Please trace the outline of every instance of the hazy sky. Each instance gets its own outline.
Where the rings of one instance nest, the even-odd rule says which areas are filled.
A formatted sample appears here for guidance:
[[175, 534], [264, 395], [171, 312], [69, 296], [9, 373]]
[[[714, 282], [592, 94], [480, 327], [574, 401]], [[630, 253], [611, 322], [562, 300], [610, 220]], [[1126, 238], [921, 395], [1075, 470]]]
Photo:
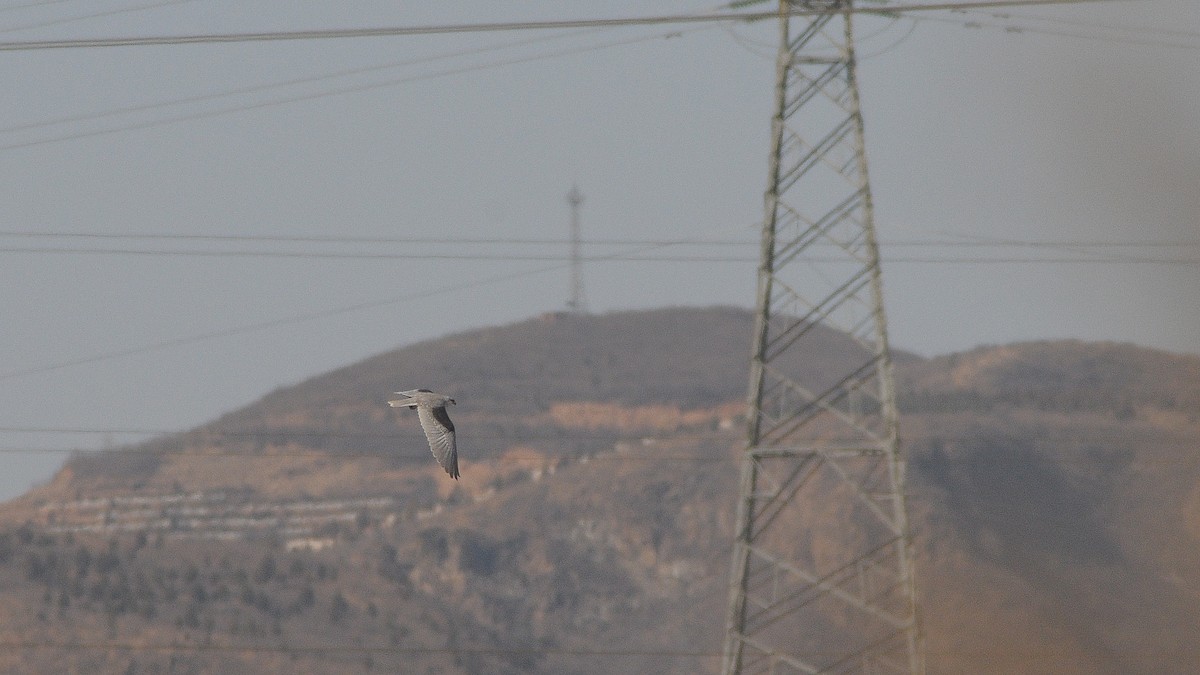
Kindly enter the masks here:
[[[586, 196], [581, 216], [586, 239], [585, 254], [600, 256], [645, 249], [644, 241], [720, 241], [640, 250], [647, 256], [730, 258], [719, 261], [596, 260], [585, 267], [586, 296], [592, 310], [753, 303], [755, 241], [765, 185], [775, 26], [768, 22], [238, 43], [5, 51], [0, 56], [0, 177], [8, 192], [0, 204], [0, 402], [1, 498], [48, 478], [71, 448], [93, 449], [196, 425], [281, 387], [379, 352], [453, 331], [514, 321], [564, 306], [568, 293], [566, 192], [576, 183]], [[970, 13], [926, 12], [907, 19], [859, 19], [860, 81], [893, 344], [929, 356], [989, 344], [1046, 338], [1122, 341], [1200, 354], [1200, 4], [1190, 0], [1142, 0]], [[280, 31], [707, 12], [709, 2], [354, 2], [61, 0], [0, 6], [1, 41]], [[544, 240], [552, 243], [417, 243], [405, 239]], [[453, 385], [397, 381], [396, 387]]]

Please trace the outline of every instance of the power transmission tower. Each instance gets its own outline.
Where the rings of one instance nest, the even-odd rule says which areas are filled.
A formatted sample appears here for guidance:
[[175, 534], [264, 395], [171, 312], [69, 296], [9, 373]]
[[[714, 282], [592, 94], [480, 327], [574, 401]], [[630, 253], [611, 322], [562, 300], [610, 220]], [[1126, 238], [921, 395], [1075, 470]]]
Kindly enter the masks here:
[[580, 211], [584, 198], [577, 186], [573, 186], [567, 196], [567, 201], [571, 208], [570, 228], [571, 232], [571, 246], [570, 250], [571, 264], [570, 295], [567, 305], [570, 311], [576, 313], [586, 313], [587, 309], [583, 286], [581, 246], [580, 237]]
[[[906, 468], [898, 449], [898, 419], [857, 87], [851, 26], [852, 0], [780, 0], [776, 91], [748, 399], [748, 441], [742, 465], [723, 664], [723, 673], [924, 672], [924, 659], [917, 618], [911, 548], [904, 490]], [[816, 16], [789, 16], [792, 9], [829, 10]], [[853, 339], [850, 349], [832, 328]]]

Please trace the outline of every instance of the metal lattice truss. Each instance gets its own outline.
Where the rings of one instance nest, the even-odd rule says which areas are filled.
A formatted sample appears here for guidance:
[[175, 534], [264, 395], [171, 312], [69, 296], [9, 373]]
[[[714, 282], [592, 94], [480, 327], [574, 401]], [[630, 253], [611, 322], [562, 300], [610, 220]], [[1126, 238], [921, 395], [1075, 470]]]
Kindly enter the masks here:
[[[848, 0], [781, 2], [775, 113], [758, 285], [758, 305], [748, 398], [749, 438], [743, 463], [725, 650], [724, 673], [923, 672], [904, 491], [904, 464], [898, 453], [897, 415], [855, 73]], [[817, 16], [788, 16], [792, 9], [830, 9]]]

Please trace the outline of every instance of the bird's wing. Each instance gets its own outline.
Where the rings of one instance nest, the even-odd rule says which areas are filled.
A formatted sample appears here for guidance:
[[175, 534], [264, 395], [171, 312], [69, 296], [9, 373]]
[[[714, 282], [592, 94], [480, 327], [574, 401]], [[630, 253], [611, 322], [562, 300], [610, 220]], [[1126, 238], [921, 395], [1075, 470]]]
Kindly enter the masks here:
[[454, 426], [448, 415], [444, 406], [435, 407], [419, 406], [418, 411], [419, 421], [429, 443], [432, 453], [439, 463], [451, 477], [457, 479], [459, 475]]
[[[411, 397], [405, 397], [407, 398], [389, 400], [388, 403], [390, 407], [403, 407], [416, 408], [417, 404], [417, 401]], [[395, 393], [403, 395], [403, 392], [397, 392]]]

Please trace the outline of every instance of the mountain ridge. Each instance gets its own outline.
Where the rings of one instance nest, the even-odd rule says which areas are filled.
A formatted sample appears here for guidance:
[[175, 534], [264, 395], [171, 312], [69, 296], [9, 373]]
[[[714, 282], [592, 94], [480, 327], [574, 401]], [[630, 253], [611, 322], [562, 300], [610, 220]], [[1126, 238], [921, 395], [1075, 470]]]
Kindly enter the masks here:
[[[280, 389], [198, 428], [117, 452], [72, 458], [52, 482], [0, 508], [0, 637], [21, 643], [0, 666], [37, 662], [42, 670], [242, 672], [301, 667], [312, 672], [717, 672], [732, 532], [751, 313], [733, 308], [673, 308], [595, 316], [551, 315], [406, 346]], [[991, 347], [927, 359], [900, 352], [896, 357], [918, 580], [932, 672], [1031, 672], [1137, 672], [1157, 672], [1198, 654], [1188, 618], [1199, 595], [1200, 461], [1190, 457], [1200, 438], [1200, 358], [1123, 345], [1046, 341]], [[450, 380], [460, 434], [463, 480], [449, 482], [434, 464], [415, 421], [386, 407], [389, 392], [414, 385], [441, 389]], [[823, 328], [821, 349], [799, 356], [814, 378], [857, 356], [845, 338]], [[816, 547], [837, 523], [838, 513], [826, 509], [810, 534]], [[32, 633], [97, 648], [40, 649]], [[121, 644], [175, 645], [175, 649], [121, 649]]]

